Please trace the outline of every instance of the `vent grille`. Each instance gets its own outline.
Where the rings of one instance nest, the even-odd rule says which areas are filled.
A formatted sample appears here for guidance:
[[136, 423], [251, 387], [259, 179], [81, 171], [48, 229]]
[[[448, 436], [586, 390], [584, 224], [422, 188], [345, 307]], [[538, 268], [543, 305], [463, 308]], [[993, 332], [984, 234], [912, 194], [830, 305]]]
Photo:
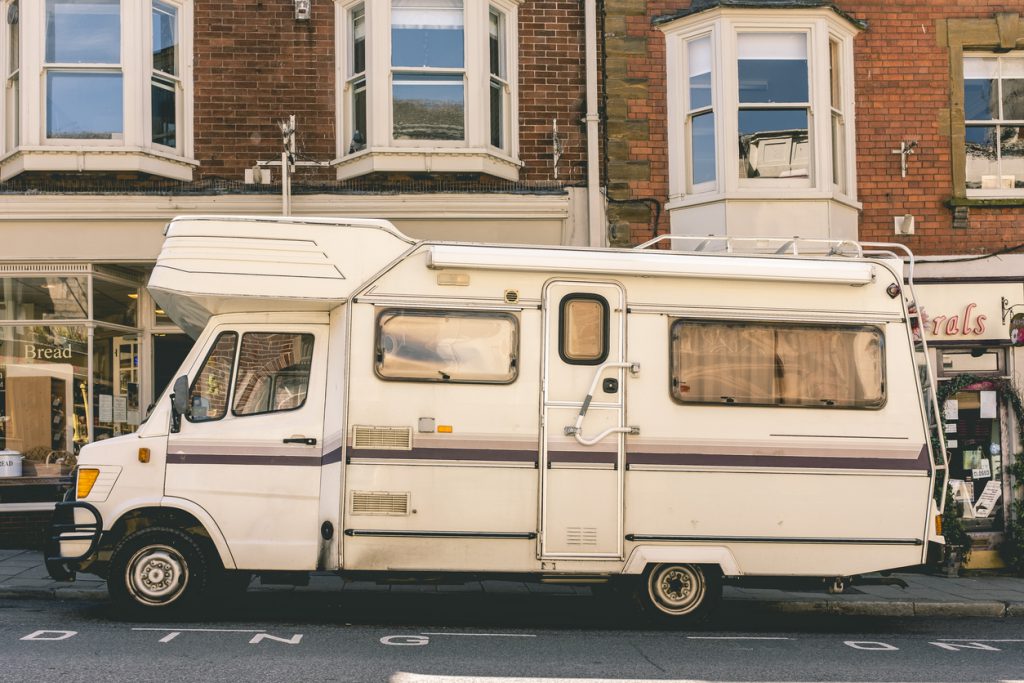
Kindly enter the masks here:
[[351, 502], [351, 512], [355, 515], [407, 515], [409, 511], [410, 494], [406, 492], [401, 493], [389, 492], [367, 492], [353, 491]]
[[89, 265], [75, 264], [6, 264], [0, 266], [0, 273], [87, 273], [91, 271]]
[[353, 426], [353, 448], [358, 449], [401, 450], [412, 450], [412, 427], [394, 427], [360, 426]]
[[571, 546], [593, 546], [597, 545], [597, 531], [596, 527], [568, 527], [566, 530], [566, 536], [567, 544]]

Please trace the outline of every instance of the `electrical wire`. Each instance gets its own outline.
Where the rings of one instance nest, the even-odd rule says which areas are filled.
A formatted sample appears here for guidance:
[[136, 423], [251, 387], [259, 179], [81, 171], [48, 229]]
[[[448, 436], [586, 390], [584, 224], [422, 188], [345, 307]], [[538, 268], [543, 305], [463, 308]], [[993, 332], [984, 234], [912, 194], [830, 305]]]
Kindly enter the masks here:
[[1024, 243], [1018, 243], [1018, 244], [1006, 247], [990, 253], [986, 254], [972, 256], [954, 257], [934, 260], [923, 258], [918, 258], [918, 264], [953, 263], [969, 262], [991, 258], [1005, 254], [1013, 253], [1024, 249]]

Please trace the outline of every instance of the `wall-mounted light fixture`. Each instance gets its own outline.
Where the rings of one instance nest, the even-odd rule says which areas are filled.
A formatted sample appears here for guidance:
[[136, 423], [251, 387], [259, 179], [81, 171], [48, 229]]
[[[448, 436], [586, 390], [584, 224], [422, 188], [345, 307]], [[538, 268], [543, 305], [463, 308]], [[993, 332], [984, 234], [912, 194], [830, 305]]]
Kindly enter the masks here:
[[311, 0], [294, 0], [295, 4], [295, 19], [299, 21], [308, 21], [311, 17]]

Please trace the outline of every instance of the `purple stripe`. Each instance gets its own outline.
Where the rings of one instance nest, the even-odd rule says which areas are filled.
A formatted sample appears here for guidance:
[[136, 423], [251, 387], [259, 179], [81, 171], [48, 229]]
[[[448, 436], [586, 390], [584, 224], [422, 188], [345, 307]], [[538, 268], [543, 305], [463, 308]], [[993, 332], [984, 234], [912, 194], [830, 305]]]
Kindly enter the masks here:
[[321, 456], [299, 455], [268, 456], [237, 454], [220, 454], [168, 453], [166, 459], [167, 464], [240, 465], [277, 466], [320, 466], [322, 461]]
[[529, 450], [468, 449], [452, 448], [414, 448], [409, 450], [350, 449], [349, 458], [378, 459], [433, 460], [478, 461], [495, 462], [516, 462], [537, 463], [537, 452]]
[[341, 462], [342, 456], [342, 447], [339, 447], [323, 455], [322, 460], [322, 465], [327, 465]]
[[743, 467], [758, 467], [848, 469], [884, 469], [889, 470], [930, 471], [927, 446], [922, 447], [917, 459], [824, 457], [707, 454], [693, 453], [654, 453], [632, 452], [627, 454], [627, 465], [675, 465], [698, 466]]
[[548, 451], [548, 463], [555, 463], [601, 464], [614, 464], [618, 461], [617, 453], [613, 452], [564, 451]]

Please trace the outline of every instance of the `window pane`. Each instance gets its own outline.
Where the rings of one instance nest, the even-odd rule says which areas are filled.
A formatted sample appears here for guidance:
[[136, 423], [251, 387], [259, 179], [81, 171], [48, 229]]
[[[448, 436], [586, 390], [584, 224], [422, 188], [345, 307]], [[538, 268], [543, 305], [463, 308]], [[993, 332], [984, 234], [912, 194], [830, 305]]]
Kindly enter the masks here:
[[188, 402], [189, 408], [188, 419], [193, 422], [211, 421], [222, 418], [226, 414], [231, 375], [234, 362], [237, 334], [233, 332], [226, 332], [219, 335], [190, 389]]
[[8, 75], [18, 70], [20, 62], [20, 23], [9, 24], [8, 36], [9, 34], [9, 48]]
[[174, 84], [154, 81], [151, 87], [152, 95], [152, 139], [154, 143], [176, 148], [176, 93]]
[[737, 41], [738, 55], [739, 101], [745, 103], [769, 102], [776, 103], [800, 103], [808, 101], [808, 76], [806, 36], [802, 34], [774, 33], [740, 34]]
[[233, 412], [237, 415], [248, 415], [297, 409], [305, 403], [308, 390], [314, 338], [311, 334], [271, 333], [245, 333], [242, 338], [235, 389]]
[[437, 311], [387, 311], [379, 317], [376, 368], [379, 375], [386, 378], [447, 382], [487, 382], [506, 383], [515, 379], [518, 342], [516, 319], [509, 314], [479, 314]]
[[1024, 59], [1003, 58], [1001, 63], [1003, 120], [1024, 121]]
[[561, 354], [563, 359], [568, 362], [599, 363], [607, 356], [608, 326], [606, 305], [603, 300], [592, 298], [576, 298], [566, 297], [561, 304], [562, 345]]
[[503, 83], [492, 81], [490, 85], [490, 143], [493, 147], [503, 148], [503, 129], [504, 109], [503, 100], [504, 88]]
[[806, 110], [740, 110], [738, 111], [740, 164], [739, 173], [741, 178], [763, 177], [768, 178], [807, 177], [809, 166], [808, 126]]
[[443, 75], [405, 74], [396, 76], [393, 87], [394, 124], [393, 135], [395, 139], [442, 140], [464, 140], [464, 88], [461, 75], [453, 76]]
[[93, 278], [93, 316], [95, 320], [133, 327], [137, 325], [137, 306], [139, 295], [139, 287]]
[[964, 107], [966, 120], [989, 120], [998, 118], [997, 91], [996, 79], [997, 69], [997, 59], [973, 58], [964, 58]]
[[154, 1], [152, 17], [153, 69], [171, 75], [178, 75], [176, 55], [176, 48], [178, 43], [177, 28], [177, 7]]
[[711, 111], [695, 116], [691, 120], [691, 142], [690, 140], [692, 183], [695, 185], [716, 180], [716, 174], [714, 115]]
[[1000, 126], [1001, 155], [1000, 162], [1000, 171], [1002, 178], [1002, 186], [1018, 189], [1024, 188], [1024, 126]]
[[712, 56], [710, 36], [688, 42], [687, 48], [689, 100], [689, 109], [693, 110], [712, 106], [711, 75]]
[[503, 42], [504, 24], [503, 16], [492, 9], [489, 13], [489, 55], [490, 73], [500, 77], [504, 76]]
[[363, 6], [359, 6], [357, 9], [353, 10], [351, 19], [353, 47], [352, 52], [352, 66], [350, 71], [350, 75], [361, 73], [365, 71], [366, 30], [365, 21], [365, 12]]
[[829, 70], [830, 78], [830, 104], [832, 108], [837, 110], [842, 111], [843, 107], [841, 92], [841, 82], [840, 59], [839, 43], [831, 39], [829, 44], [830, 58]]
[[104, 73], [47, 72], [47, 138], [97, 139], [123, 139], [122, 74]]
[[51, 63], [103, 63], [115, 64], [120, 62], [120, 0], [46, 0], [46, 62]]
[[832, 120], [831, 132], [832, 154], [832, 171], [833, 183], [840, 188], [841, 191], [845, 191], [845, 126], [841, 114], [833, 113], [831, 118]]
[[392, 0], [392, 65], [416, 67], [462, 67], [464, 63], [464, 25], [462, 0]]
[[967, 126], [965, 130], [966, 136], [966, 186], [970, 189], [996, 189], [1000, 187], [998, 175], [996, 126]]
[[349, 154], [365, 149], [366, 145], [367, 126], [366, 113], [367, 102], [366, 97], [366, 80], [364, 78], [353, 83], [352, 100], [352, 136], [349, 148]]
[[820, 407], [880, 407], [884, 402], [883, 336], [880, 329], [872, 327], [843, 327], [733, 322], [700, 322], [679, 320], [672, 326], [672, 391], [675, 399], [682, 402]]
[[87, 279], [84, 275], [77, 277], [10, 277], [0, 278], [0, 320], [86, 319], [88, 314], [88, 290]]

